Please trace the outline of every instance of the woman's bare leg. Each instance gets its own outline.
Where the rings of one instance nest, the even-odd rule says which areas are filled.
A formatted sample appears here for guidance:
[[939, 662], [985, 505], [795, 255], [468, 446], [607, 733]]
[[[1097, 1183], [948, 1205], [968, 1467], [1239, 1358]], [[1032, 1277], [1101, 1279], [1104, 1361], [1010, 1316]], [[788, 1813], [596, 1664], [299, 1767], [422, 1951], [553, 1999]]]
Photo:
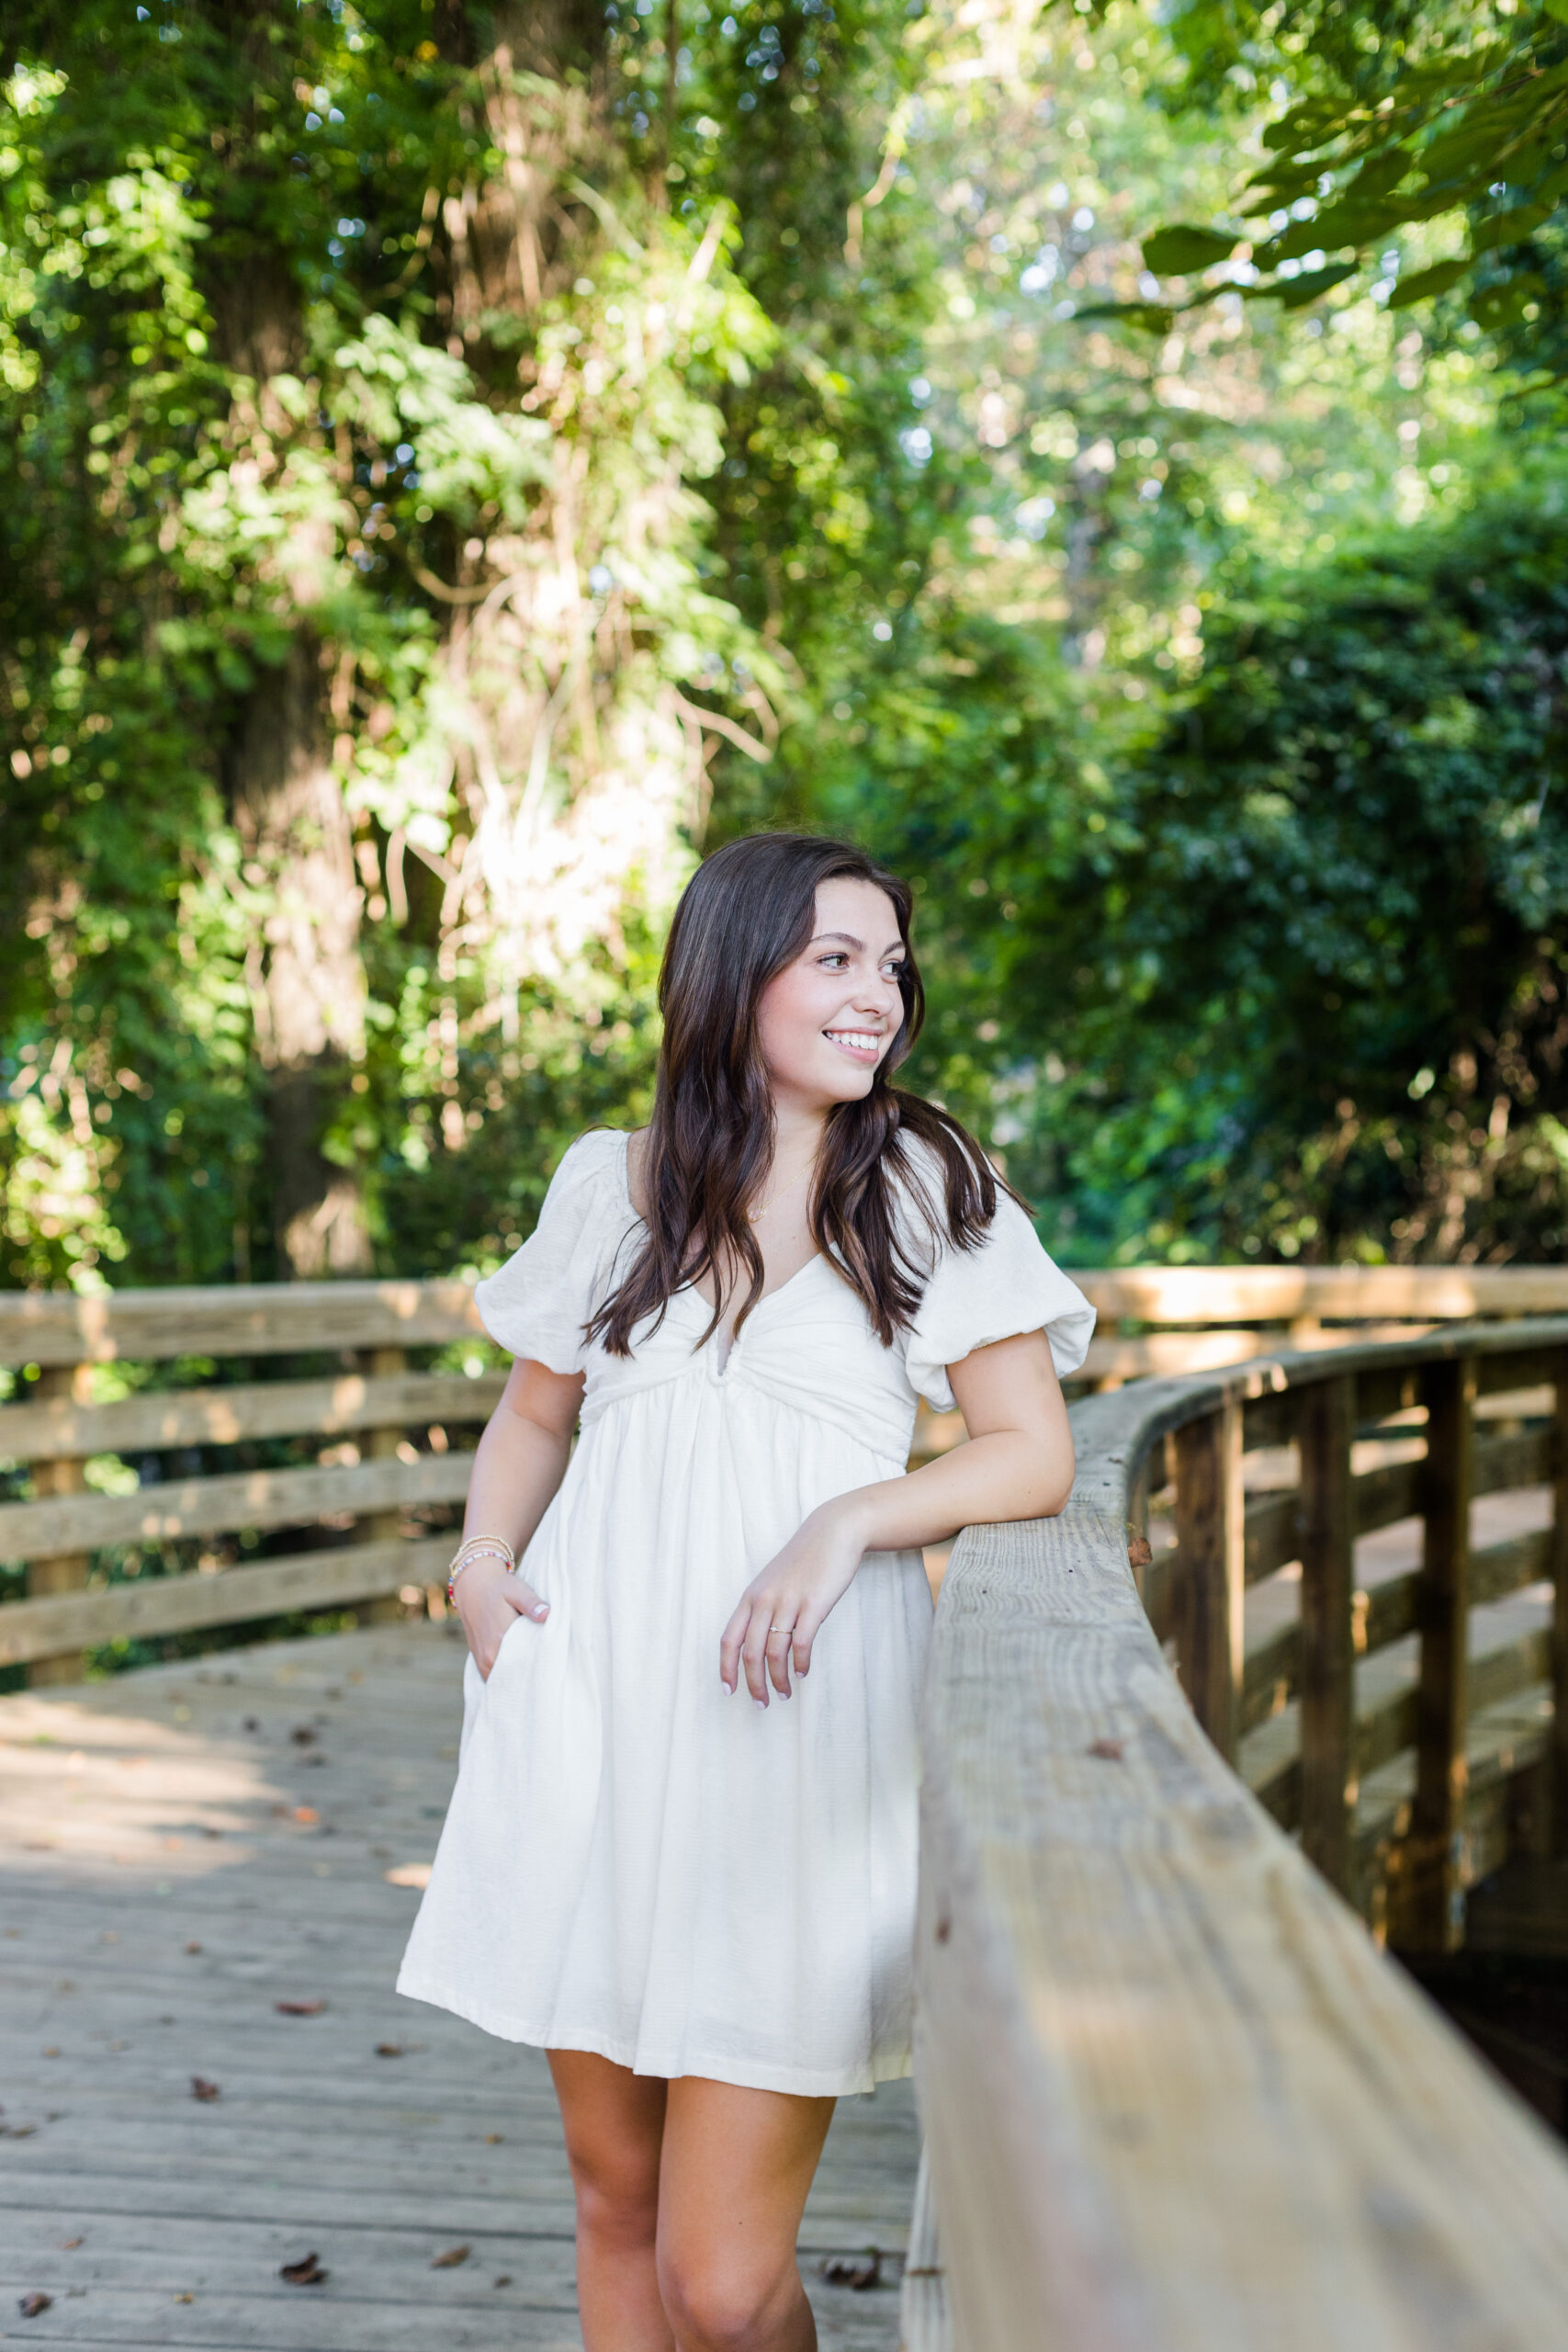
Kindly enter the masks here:
[[817, 2352], [816, 2326], [799, 2277], [795, 2248], [800, 2219], [833, 2112], [834, 2101], [745, 2088], [696, 2076], [669, 2082], [659, 2188], [658, 2276], [664, 2306], [680, 2352]]
[[665, 2124], [667, 2084], [660, 2078], [638, 2075], [594, 2053], [553, 2049], [547, 2054], [562, 2116], [576, 2200], [577, 2281], [585, 2352], [673, 2352], [674, 2339], [663, 2309], [656, 2267], [661, 2139]]

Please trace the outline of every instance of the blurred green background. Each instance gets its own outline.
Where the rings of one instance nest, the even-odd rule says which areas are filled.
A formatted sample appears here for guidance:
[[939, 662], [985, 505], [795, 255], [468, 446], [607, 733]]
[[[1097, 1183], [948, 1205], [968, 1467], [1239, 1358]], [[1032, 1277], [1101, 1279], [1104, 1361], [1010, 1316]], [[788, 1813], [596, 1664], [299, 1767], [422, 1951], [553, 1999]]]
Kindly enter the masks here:
[[57, 0], [7, 9], [0, 148], [0, 650], [6, 759], [0, 857], [0, 1284], [138, 1284], [490, 1267], [528, 1229], [559, 1150], [586, 1124], [644, 1114], [656, 1042], [651, 990], [668, 909], [701, 851], [760, 824], [843, 830], [915, 879], [932, 1020], [909, 1072], [994, 1148], [1064, 1260], [1502, 1260], [1558, 1252], [1568, 1179], [1568, 457], [1562, 432], [1568, 3], [1015, 6], [1005, 0], [558, 0], [513, 10], [447, 0]]

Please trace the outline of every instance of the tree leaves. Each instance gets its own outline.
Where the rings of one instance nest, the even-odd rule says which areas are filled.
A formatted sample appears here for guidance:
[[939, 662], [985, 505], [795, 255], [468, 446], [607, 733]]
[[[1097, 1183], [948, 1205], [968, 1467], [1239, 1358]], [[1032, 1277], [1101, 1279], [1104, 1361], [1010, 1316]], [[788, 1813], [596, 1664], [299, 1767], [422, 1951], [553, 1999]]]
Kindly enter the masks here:
[[[1401, 12], [1381, 42], [1364, 43], [1332, 0], [1311, 0], [1289, 13], [1290, 45], [1272, 47], [1278, 11], [1266, 14], [1248, 0], [1224, 15], [1201, 5], [1173, 20], [1172, 33], [1200, 64], [1187, 103], [1214, 104], [1229, 65], [1295, 87], [1284, 111], [1260, 131], [1269, 161], [1236, 196], [1235, 209], [1245, 218], [1267, 217], [1271, 234], [1256, 241], [1252, 264], [1265, 274], [1300, 254], [1353, 253], [1354, 266], [1314, 272], [1310, 293], [1303, 279], [1252, 286], [1296, 311], [1344, 282], [1415, 224], [1451, 211], [1467, 215], [1472, 234], [1464, 254], [1424, 263], [1418, 244], [1388, 299], [1396, 309], [1454, 295], [1474, 321], [1527, 360], [1568, 325], [1568, 287], [1562, 272], [1535, 269], [1527, 249], [1544, 232], [1564, 235], [1568, 169], [1568, 0], [1533, 0], [1499, 22], [1496, 37], [1475, 41], [1472, 19], [1433, 0]], [[1235, 246], [1224, 231], [1180, 225], [1154, 231], [1143, 243], [1150, 269], [1199, 270]], [[1283, 224], [1280, 210], [1308, 204], [1310, 217]], [[1513, 294], [1496, 285], [1498, 272], [1521, 276]], [[1516, 266], [1499, 258], [1516, 247], [1525, 254]], [[1123, 308], [1128, 323], [1153, 324]]]
[[1188, 275], [1230, 258], [1238, 241], [1235, 234], [1179, 224], [1158, 231], [1144, 241], [1143, 255], [1146, 267], [1156, 275]]

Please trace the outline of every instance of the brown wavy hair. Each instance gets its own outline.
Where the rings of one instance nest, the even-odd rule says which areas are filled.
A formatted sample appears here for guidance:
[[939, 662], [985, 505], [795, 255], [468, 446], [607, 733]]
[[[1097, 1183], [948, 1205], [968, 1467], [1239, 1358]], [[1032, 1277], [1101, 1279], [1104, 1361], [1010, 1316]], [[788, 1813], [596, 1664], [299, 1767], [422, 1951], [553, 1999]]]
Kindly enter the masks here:
[[[735, 1323], [738, 1331], [763, 1292], [764, 1263], [747, 1213], [771, 1170], [775, 1132], [772, 1093], [758, 1036], [758, 1003], [767, 984], [803, 952], [813, 934], [818, 885], [840, 876], [872, 883], [893, 902], [906, 955], [898, 974], [903, 1019], [865, 1096], [829, 1112], [808, 1213], [818, 1248], [863, 1301], [881, 1341], [889, 1346], [918, 1311], [934, 1251], [944, 1238], [958, 1248], [974, 1248], [995, 1216], [998, 1181], [979, 1145], [945, 1111], [889, 1083], [924, 1021], [924, 992], [910, 944], [912, 889], [857, 848], [835, 840], [783, 832], [750, 835], [724, 845], [701, 865], [678, 904], [661, 966], [659, 994], [664, 1026], [644, 1170], [648, 1236], [627, 1274], [585, 1328], [611, 1354], [629, 1355], [632, 1330], [650, 1315], [658, 1325], [673, 1293], [712, 1272], [716, 1304], [704, 1340], [720, 1325], [728, 1301], [723, 1267], [739, 1268], [732, 1287], [748, 1284]], [[940, 1201], [908, 1145], [922, 1145], [942, 1175]], [[897, 1215], [896, 1187], [913, 1216]]]

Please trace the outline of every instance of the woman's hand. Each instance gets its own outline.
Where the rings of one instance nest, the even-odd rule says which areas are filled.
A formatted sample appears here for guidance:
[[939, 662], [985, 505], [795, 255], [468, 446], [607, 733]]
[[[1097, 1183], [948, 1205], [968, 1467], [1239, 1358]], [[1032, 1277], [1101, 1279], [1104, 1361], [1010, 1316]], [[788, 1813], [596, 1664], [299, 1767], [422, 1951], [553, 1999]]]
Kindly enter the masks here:
[[768, 1705], [769, 1680], [783, 1699], [791, 1696], [790, 1668], [804, 1677], [808, 1670], [815, 1634], [852, 1580], [866, 1549], [851, 1498], [847, 1495], [819, 1507], [804, 1521], [797, 1532], [746, 1589], [721, 1638], [720, 1672], [727, 1691], [735, 1692], [742, 1666], [750, 1691], [758, 1705]]
[[521, 1613], [541, 1623], [548, 1614], [548, 1606], [517, 1573], [507, 1570], [500, 1557], [480, 1556], [463, 1571], [454, 1584], [454, 1602], [472, 1656], [483, 1679], [487, 1680], [505, 1634]]

